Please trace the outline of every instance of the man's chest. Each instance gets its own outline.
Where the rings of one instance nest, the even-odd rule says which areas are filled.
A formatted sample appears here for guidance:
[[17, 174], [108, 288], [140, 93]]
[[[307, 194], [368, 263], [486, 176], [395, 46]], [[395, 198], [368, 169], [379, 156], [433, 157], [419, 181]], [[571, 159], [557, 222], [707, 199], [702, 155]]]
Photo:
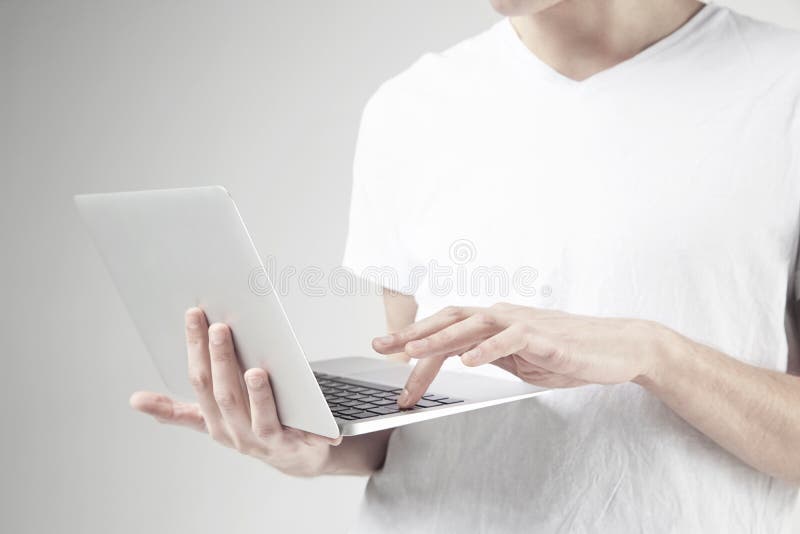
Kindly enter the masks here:
[[744, 257], [756, 247], [773, 246], [775, 255], [790, 255], [796, 235], [800, 177], [795, 175], [795, 151], [779, 109], [755, 118], [741, 109], [733, 111], [722, 108], [705, 110], [703, 115], [687, 112], [677, 117], [656, 109], [643, 116], [627, 113], [623, 118], [610, 112], [568, 114], [562, 123], [550, 117], [537, 127], [524, 128], [497, 117], [482, 119], [483, 128], [466, 127], [440, 137], [434, 157], [423, 158], [411, 167], [416, 176], [412, 193], [402, 199], [410, 221], [403, 230], [418, 259], [437, 258], [445, 262], [452, 242], [465, 238], [481, 248], [485, 261], [557, 263], [568, 256], [589, 263], [610, 262], [633, 251], [656, 262], [677, 255], [685, 258]]

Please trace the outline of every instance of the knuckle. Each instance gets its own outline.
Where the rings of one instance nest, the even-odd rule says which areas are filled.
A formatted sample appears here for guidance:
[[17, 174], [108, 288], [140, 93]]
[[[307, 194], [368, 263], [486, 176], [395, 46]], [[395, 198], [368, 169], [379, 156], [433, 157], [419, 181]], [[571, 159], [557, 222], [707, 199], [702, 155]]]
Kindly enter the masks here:
[[194, 334], [195, 333], [191, 333], [187, 335], [186, 340], [187, 345], [191, 348], [202, 346], [203, 342], [202, 336]]
[[528, 344], [531, 344], [536, 333], [536, 330], [531, 322], [517, 322], [514, 326], [518, 331], [525, 339]]
[[446, 344], [450, 342], [455, 338], [452, 332], [448, 330], [443, 330], [430, 337], [430, 341], [435, 345], [439, 345]]
[[464, 313], [463, 308], [456, 306], [447, 306], [442, 310], [442, 314], [453, 319], [458, 319], [463, 317]]
[[207, 373], [201, 372], [194, 372], [190, 374], [189, 380], [191, 384], [195, 391], [200, 392], [204, 392], [208, 391], [211, 386], [211, 377]]
[[479, 325], [486, 326], [491, 326], [496, 322], [493, 316], [489, 314], [481, 312], [475, 315], [474, 319]]
[[226, 410], [231, 410], [237, 405], [237, 401], [236, 397], [231, 391], [217, 391], [214, 395], [216, 402], [221, 409]]
[[254, 433], [257, 438], [265, 441], [273, 438], [275, 433], [273, 429], [268, 426], [262, 426], [258, 426], [254, 429]]
[[220, 348], [211, 352], [211, 359], [218, 362], [226, 362], [232, 360], [233, 356], [233, 352], [224, 348]]
[[394, 334], [394, 338], [396, 342], [404, 342], [411, 339], [414, 339], [417, 334], [417, 330], [414, 326], [410, 326]]
[[236, 437], [234, 443], [234, 448], [240, 453], [244, 455], [250, 456], [254, 456], [258, 454], [261, 448], [257, 444], [253, 444], [252, 439], [243, 438], [245, 437], [240, 438]]
[[526, 328], [524, 334], [523, 334], [525, 346], [524, 349], [532, 353], [536, 353], [534, 349], [536, 340], [535, 334], [532, 329]]

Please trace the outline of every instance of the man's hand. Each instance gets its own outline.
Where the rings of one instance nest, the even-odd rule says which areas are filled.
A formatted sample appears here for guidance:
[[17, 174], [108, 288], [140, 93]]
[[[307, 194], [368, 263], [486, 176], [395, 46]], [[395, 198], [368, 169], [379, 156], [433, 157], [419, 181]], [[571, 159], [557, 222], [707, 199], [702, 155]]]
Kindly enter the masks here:
[[323, 473], [330, 457], [330, 447], [341, 443], [341, 437], [334, 440], [295, 429], [283, 427], [279, 420], [267, 373], [262, 369], [250, 369], [243, 375], [246, 386], [242, 384], [242, 373], [235, 353], [229, 328], [223, 324], [208, 325], [203, 311], [193, 307], [185, 315], [189, 375], [198, 399], [197, 405], [178, 402], [164, 395], [148, 392], [136, 392], [129, 401], [134, 408], [150, 415], [160, 422], [183, 426], [206, 432], [218, 443], [259, 459], [287, 474], [298, 476], [315, 476]]
[[486, 308], [449, 307], [396, 333], [374, 339], [373, 348], [384, 355], [403, 351], [409, 356], [420, 360], [409, 378], [404, 392], [398, 401], [401, 407], [413, 406], [425, 392], [448, 356], [460, 355], [463, 363], [470, 366], [492, 363], [535, 385], [553, 388], [573, 387], [589, 383], [612, 384], [632, 381], [654, 370], [654, 352], [649, 349], [658, 330], [655, 324], [640, 320], [587, 317], [502, 303]]
[[447, 357], [459, 354], [467, 366], [493, 363], [534, 384], [549, 387], [571, 387], [589, 383], [612, 384], [634, 381], [658, 398], [691, 425], [754, 468], [800, 485], [800, 461], [796, 452], [800, 446], [800, 380], [783, 372], [757, 367], [687, 338], [658, 323], [641, 320], [587, 317], [506, 304], [499, 304], [488, 308], [447, 308], [394, 334], [374, 339], [373, 346], [380, 353], [393, 353], [403, 349], [409, 356], [420, 359], [406, 385], [407, 393], [399, 400], [402, 407], [413, 405], [426, 389]]

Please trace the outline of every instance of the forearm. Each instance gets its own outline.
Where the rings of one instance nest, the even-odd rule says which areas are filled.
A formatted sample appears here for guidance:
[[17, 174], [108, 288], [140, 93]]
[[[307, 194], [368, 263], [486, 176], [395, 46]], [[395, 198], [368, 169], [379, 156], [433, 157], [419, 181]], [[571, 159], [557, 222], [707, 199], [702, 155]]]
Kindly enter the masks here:
[[[324, 474], [349, 475], [369, 475], [383, 466], [392, 429], [362, 435], [345, 438], [340, 446], [331, 448], [329, 456], [323, 470]], [[413, 296], [406, 295], [384, 289], [384, 302], [388, 332], [393, 332], [404, 327], [413, 322], [417, 309], [417, 305]], [[401, 358], [405, 355], [399, 354], [397, 358]]]
[[652, 371], [637, 379], [638, 383], [657, 396], [686, 421], [751, 466], [768, 474], [800, 483], [800, 380], [787, 374], [751, 366], [704, 345], [692, 341], [664, 327], [655, 327], [654, 363]]
[[368, 476], [382, 467], [385, 459], [388, 442], [392, 429], [357, 436], [346, 437], [338, 447], [331, 447], [329, 456], [323, 470], [323, 474], [334, 475], [357, 475]]

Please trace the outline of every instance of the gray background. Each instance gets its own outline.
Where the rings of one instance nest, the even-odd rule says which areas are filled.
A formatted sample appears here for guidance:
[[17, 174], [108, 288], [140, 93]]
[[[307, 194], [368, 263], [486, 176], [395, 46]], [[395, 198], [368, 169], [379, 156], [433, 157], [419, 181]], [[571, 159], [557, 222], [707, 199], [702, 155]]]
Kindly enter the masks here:
[[[261, 251], [276, 256], [279, 265], [331, 267], [338, 262], [344, 242], [352, 156], [361, 108], [375, 87], [428, 50], [439, 50], [490, 25], [496, 18], [485, 0], [319, 1], [289, 2], [132, 1], [0, 1], [0, 198], [2, 386], [0, 396], [0, 531], [11, 533], [74, 532], [88, 533], [233, 532], [345, 531], [356, 513], [365, 480], [354, 478], [294, 480], [224, 448], [193, 432], [160, 426], [128, 409], [128, 394], [138, 388], [161, 389], [159, 380], [100, 261], [79, 224], [70, 200], [73, 193], [222, 183], [237, 200]], [[376, 297], [310, 299], [294, 293], [287, 300], [288, 310], [312, 358], [366, 352], [368, 337], [382, 329], [382, 311]], [[742, 0], [721, 2], [757, 16], [800, 28], [800, 3], [796, 0]]]

